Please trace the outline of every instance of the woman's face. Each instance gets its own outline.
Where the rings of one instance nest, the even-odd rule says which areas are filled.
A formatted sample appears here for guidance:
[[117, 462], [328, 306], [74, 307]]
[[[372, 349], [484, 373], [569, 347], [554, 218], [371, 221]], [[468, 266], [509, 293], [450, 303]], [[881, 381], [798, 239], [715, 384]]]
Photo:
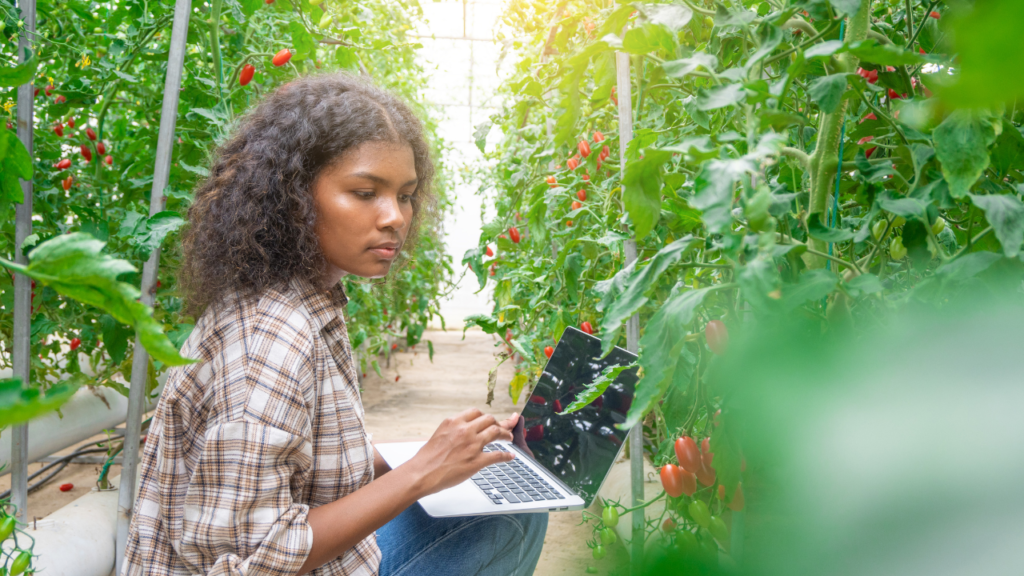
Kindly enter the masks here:
[[367, 278], [380, 278], [387, 274], [408, 234], [413, 216], [412, 199], [418, 184], [413, 151], [408, 144], [368, 142], [346, 153], [341, 161], [323, 170], [314, 183], [314, 198], [318, 214], [316, 233], [328, 264], [327, 282], [333, 286], [345, 273]]

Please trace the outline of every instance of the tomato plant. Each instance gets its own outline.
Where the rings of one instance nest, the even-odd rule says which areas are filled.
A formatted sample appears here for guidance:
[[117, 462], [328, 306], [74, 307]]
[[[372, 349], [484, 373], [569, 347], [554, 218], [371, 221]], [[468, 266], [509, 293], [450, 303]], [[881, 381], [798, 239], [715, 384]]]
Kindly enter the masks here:
[[[165, 212], [149, 217], [149, 203], [174, 3], [103, 2], [65, 7], [47, 0], [39, 2], [33, 60], [23, 68], [14, 68], [20, 21], [13, 2], [0, 0], [5, 35], [0, 40], [0, 102], [8, 123], [0, 150], [0, 256], [14, 260], [14, 203], [21, 200], [17, 169], [34, 183], [34, 224], [25, 249], [70, 232], [83, 232], [105, 243], [104, 253], [131, 263], [138, 270], [153, 251], [162, 251], [153, 316], [176, 347], [181, 345], [197, 319], [185, 315], [174, 285], [180, 256], [177, 239], [196, 184], [208, 176], [206, 165], [213, 148], [225, 139], [235, 121], [265, 93], [317, 68], [365, 74], [409, 101], [422, 117], [439, 159], [443, 148], [431, 110], [423, 101], [424, 78], [407, 33], [422, 16], [417, 1], [390, 3], [374, 0], [357, 5], [299, 0], [226, 2], [218, 0], [194, 3], [190, 23]], [[438, 226], [427, 222], [416, 248], [402, 260], [384, 283], [345, 279], [351, 342], [360, 352], [361, 372], [378, 368], [375, 356], [399, 338], [409, 347], [420, 342], [428, 322], [437, 314], [440, 296], [448, 289], [453, 272]], [[36, 291], [32, 311], [32, 384], [56, 382], [65, 374], [95, 373], [86, 382], [127, 391], [135, 328], [91, 304], [68, 299], [48, 285]], [[43, 89], [35, 97], [36, 126], [32, 155], [15, 156], [20, 147], [12, 126], [17, 112], [15, 86], [25, 80]], [[0, 274], [0, 368], [10, 367], [13, 294], [11, 277]], [[436, 218], [450, 211], [447, 174], [442, 168], [436, 181], [440, 199]], [[150, 386], [167, 365], [156, 359], [150, 368]], [[126, 273], [121, 279], [138, 286], [140, 274]]]

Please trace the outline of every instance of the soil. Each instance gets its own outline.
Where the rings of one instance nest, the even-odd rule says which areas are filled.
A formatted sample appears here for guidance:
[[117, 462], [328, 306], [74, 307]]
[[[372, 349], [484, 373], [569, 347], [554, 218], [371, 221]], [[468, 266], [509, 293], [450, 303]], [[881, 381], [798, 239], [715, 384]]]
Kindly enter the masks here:
[[[390, 365], [381, 357], [382, 378], [370, 369], [363, 380], [363, 398], [367, 426], [376, 442], [427, 439], [443, 419], [475, 406], [502, 419], [517, 409], [508, 394], [508, 383], [513, 375], [512, 366], [507, 362], [499, 368], [495, 397], [489, 408], [486, 404], [488, 373], [496, 362], [499, 340], [475, 328], [463, 334], [457, 330], [425, 332], [423, 343], [410, 350], [400, 349], [391, 356]], [[607, 547], [609, 555], [600, 562], [593, 560], [587, 540], [591, 538], [591, 526], [582, 523], [582, 511], [551, 513], [544, 547], [535, 575], [552, 576], [584, 574], [587, 567], [596, 567], [599, 574], [623, 574], [623, 570], [613, 571], [612, 565], [625, 565], [627, 556], [621, 541]], [[96, 482], [101, 466], [90, 464], [70, 464], [53, 479], [29, 496], [29, 518], [42, 518], [90, 491]], [[10, 487], [10, 475], [0, 476], [0, 491]], [[428, 357], [426, 339], [433, 342], [435, 352], [432, 363]], [[69, 482], [74, 484], [72, 491], [60, 492], [58, 486]], [[115, 465], [110, 472], [110, 478], [120, 474], [120, 465]], [[600, 515], [600, 504], [595, 504], [588, 512]], [[36, 463], [29, 466], [30, 473], [43, 465]], [[102, 441], [106, 436], [99, 435], [90, 442]], [[72, 448], [59, 454], [71, 453]]]

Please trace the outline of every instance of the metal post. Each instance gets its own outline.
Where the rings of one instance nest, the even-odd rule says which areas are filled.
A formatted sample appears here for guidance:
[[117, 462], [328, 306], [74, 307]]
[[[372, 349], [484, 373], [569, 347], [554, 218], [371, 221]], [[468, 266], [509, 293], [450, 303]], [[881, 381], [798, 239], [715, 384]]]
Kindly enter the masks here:
[[[30, 384], [31, 363], [30, 336], [32, 293], [31, 280], [26, 276], [16, 273], [14, 284], [13, 375], [22, 379], [23, 387]], [[11, 486], [12, 502], [17, 508], [17, 518], [22, 521], [27, 520], [28, 423], [13, 427], [12, 436], [12, 467]], [[25, 239], [32, 233], [33, 184], [31, 180], [21, 180], [23, 200], [16, 208], [15, 239], [15, 262], [26, 265], [27, 259], [22, 250]], [[28, 150], [31, 159], [33, 153], [33, 136], [34, 122], [33, 113], [34, 85], [31, 81], [18, 87], [17, 122], [18, 137]], [[25, 62], [25, 49], [33, 49], [31, 40], [36, 28], [36, 0], [21, 0], [18, 4], [24, 25], [19, 36], [18, 51], [19, 62]]]
[[[631, 79], [629, 54], [616, 51], [616, 69], [619, 127], [620, 173], [624, 173], [626, 161], [626, 149], [633, 136], [633, 124], [631, 96]], [[629, 431], [632, 506], [638, 506], [644, 499], [643, 451], [642, 423], [638, 423]], [[632, 512], [631, 574], [637, 575], [642, 574], [645, 537], [645, 508], [640, 508]], [[626, 322], [627, 350], [633, 353], [638, 353], [639, 327], [639, 316], [635, 314]], [[635, 238], [624, 241], [625, 265], [629, 265], [637, 259], [637, 248]]]
[[[189, 21], [191, 9], [191, 0], [176, 0], [157, 147], [150, 206], [150, 216], [163, 210], [166, 202], [164, 191], [168, 183]], [[124, 458], [119, 491], [116, 550], [116, 574], [121, 572], [135, 497], [142, 415], [144, 411], [149, 358], [137, 335], [133, 352], [133, 361], [123, 454]], [[153, 305], [160, 250], [155, 250], [143, 267], [141, 286], [143, 303]]]

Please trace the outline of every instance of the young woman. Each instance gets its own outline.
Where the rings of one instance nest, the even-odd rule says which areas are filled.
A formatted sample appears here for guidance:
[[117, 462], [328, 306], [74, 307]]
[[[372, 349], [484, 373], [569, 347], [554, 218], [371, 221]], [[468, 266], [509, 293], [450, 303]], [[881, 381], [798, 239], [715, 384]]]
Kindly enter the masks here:
[[410, 246], [423, 215], [431, 210], [434, 169], [420, 123], [403, 101], [349, 75], [335, 74], [297, 80], [277, 90], [245, 117], [235, 133], [219, 150], [208, 179], [196, 192], [184, 238], [181, 283], [187, 306], [200, 318], [181, 352], [199, 362], [170, 372], [145, 446], [140, 493], [134, 511], [122, 575], [218, 575], [526, 575], [533, 573], [544, 538], [547, 514], [526, 514], [437, 520], [425, 515], [416, 500], [464, 481], [484, 466], [512, 458], [501, 452], [482, 453], [482, 446], [496, 439], [510, 439], [518, 415], [501, 422], [472, 408], [443, 422], [415, 459], [391, 471], [373, 447], [365, 427], [353, 356], [342, 311], [347, 299], [338, 281], [347, 274], [368, 278], [384, 278], [401, 252]]

